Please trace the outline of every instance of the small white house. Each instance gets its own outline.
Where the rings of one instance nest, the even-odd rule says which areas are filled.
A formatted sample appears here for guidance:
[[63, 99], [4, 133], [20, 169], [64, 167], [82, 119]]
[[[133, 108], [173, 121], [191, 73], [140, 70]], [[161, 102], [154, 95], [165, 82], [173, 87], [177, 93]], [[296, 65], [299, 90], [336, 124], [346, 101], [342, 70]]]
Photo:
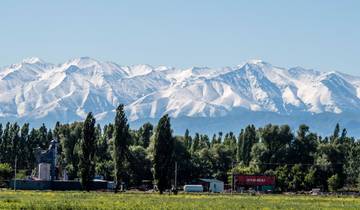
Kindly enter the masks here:
[[216, 193], [220, 193], [224, 191], [224, 182], [216, 179], [198, 179], [202, 182], [207, 183], [207, 187], [210, 193], [211, 192]]

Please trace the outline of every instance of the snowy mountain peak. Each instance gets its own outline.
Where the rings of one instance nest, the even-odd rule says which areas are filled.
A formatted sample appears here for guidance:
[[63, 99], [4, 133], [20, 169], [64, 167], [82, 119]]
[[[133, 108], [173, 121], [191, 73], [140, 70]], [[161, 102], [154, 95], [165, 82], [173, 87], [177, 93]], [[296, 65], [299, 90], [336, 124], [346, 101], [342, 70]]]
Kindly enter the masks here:
[[43, 60], [37, 57], [28, 57], [30, 58], [26, 58], [22, 60], [22, 63], [32, 64], [39, 63], [45, 63]]
[[254, 64], [255, 65], [267, 63], [260, 59], [252, 59], [246, 62], [249, 64]]
[[151, 65], [145, 64], [137, 64], [139, 65], [134, 65], [122, 67], [123, 70], [131, 77], [140, 76], [148, 74], [154, 71], [155, 69]]
[[75, 58], [70, 60], [65, 63], [66, 66], [70, 66], [72, 65], [76, 66], [80, 68], [86, 68], [94, 66], [96, 66], [100, 65], [100, 62], [92, 58], [88, 57], [82, 57], [78, 58]]
[[271, 64], [262, 60], [258, 59], [251, 59], [236, 66], [236, 68], [262, 68], [266, 67], [271, 68], [272, 66]]

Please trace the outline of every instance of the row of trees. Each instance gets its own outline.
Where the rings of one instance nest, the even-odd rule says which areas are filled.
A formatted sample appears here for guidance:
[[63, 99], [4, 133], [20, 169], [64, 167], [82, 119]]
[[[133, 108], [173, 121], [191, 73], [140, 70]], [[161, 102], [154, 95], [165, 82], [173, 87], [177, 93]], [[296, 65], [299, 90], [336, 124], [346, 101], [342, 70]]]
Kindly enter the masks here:
[[130, 187], [139, 187], [145, 183], [155, 181], [160, 192], [169, 189], [174, 180], [174, 162], [178, 164], [178, 183], [185, 184], [196, 178], [203, 177], [212, 177], [230, 183], [232, 173], [276, 175], [277, 190], [282, 191], [291, 191], [306, 190], [316, 187], [334, 191], [343, 188], [354, 188], [359, 184], [360, 166], [360, 143], [353, 138], [347, 136], [346, 128], [341, 130], [339, 125], [336, 126], [333, 134], [327, 137], [322, 137], [310, 131], [309, 126], [301, 125], [294, 133], [288, 125], [279, 126], [270, 124], [261, 128], [250, 125], [240, 131], [238, 135], [232, 132], [226, 133], [219, 132], [211, 137], [196, 132], [192, 137], [188, 129], [183, 136], [173, 136], [171, 128], [170, 118], [166, 115], [160, 119], [155, 128], [148, 122], [137, 130], [131, 130], [124, 112], [124, 108], [122, 104], [117, 108], [114, 122], [103, 126], [97, 125], [93, 116], [90, 112], [85, 121], [68, 124], [57, 123], [53, 129], [47, 129], [45, 125], [37, 129], [30, 129], [29, 124], [25, 124], [21, 127], [17, 124], [7, 123], [4, 128], [0, 124], [0, 163], [13, 165], [16, 157], [18, 168], [23, 169], [34, 169], [36, 162], [36, 151], [48, 148], [50, 141], [55, 138], [60, 141], [59, 152], [59, 165], [66, 170], [70, 179], [81, 178], [84, 189], [89, 190], [89, 181], [96, 175], [101, 175], [107, 179], [116, 181], [116, 192], [123, 182]]

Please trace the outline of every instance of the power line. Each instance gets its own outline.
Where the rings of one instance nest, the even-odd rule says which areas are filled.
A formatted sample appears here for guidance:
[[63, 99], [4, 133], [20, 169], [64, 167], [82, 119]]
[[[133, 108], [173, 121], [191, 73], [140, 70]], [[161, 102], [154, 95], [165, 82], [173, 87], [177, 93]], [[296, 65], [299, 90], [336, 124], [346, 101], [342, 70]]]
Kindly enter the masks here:
[[[336, 163], [322, 164], [317, 164], [301, 163], [251, 163], [251, 165], [285, 165], [283, 166], [288, 165], [295, 165], [312, 166], [319, 166], [336, 165], [345, 165], [345, 163], [342, 163], [338, 162], [340, 163]], [[240, 162], [234, 162], [237, 163], [242, 163]]]

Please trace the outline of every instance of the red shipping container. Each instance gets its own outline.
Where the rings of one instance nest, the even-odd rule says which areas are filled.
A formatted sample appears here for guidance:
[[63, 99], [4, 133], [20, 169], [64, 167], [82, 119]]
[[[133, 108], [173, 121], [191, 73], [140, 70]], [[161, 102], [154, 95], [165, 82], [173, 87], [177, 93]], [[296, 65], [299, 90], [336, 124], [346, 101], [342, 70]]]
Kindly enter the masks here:
[[261, 186], [274, 185], [275, 183], [275, 177], [273, 176], [255, 175], [234, 175], [235, 185], [246, 186]]

